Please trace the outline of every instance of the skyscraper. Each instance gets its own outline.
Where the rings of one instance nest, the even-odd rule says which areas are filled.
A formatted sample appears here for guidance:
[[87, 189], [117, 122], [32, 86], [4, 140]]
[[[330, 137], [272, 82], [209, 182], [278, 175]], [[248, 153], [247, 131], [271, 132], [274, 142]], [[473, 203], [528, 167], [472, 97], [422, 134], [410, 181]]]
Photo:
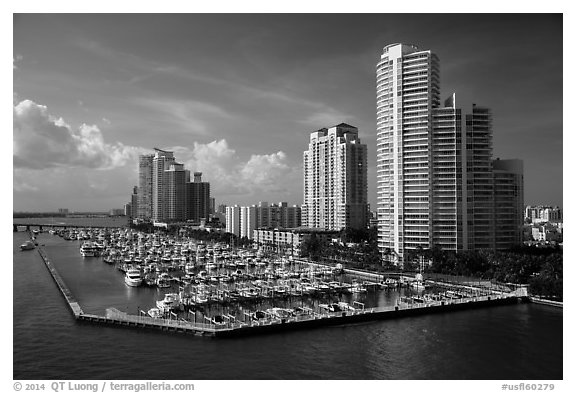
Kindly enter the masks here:
[[523, 161], [515, 159], [503, 160], [497, 159], [493, 161], [494, 181], [494, 200], [495, 246], [496, 249], [506, 249], [522, 243], [523, 211], [524, 207], [523, 166]]
[[212, 198], [210, 198], [210, 184], [207, 182], [202, 182], [202, 172], [194, 172], [194, 181], [186, 184], [186, 197], [187, 211], [186, 216], [187, 220], [198, 221], [202, 219], [208, 219], [210, 215], [210, 202]]
[[174, 221], [185, 221], [186, 217], [186, 182], [189, 178], [189, 174], [184, 168], [183, 164], [172, 162], [167, 170], [164, 171], [164, 191], [166, 199], [164, 202], [165, 212], [162, 220], [167, 222]]
[[240, 207], [240, 237], [246, 237], [249, 239], [253, 239], [253, 232], [257, 227], [257, 210], [258, 208], [254, 205], [250, 206], [244, 206]]
[[131, 196], [131, 203], [130, 201], [131, 207], [131, 211], [130, 218], [132, 219], [137, 217], [138, 213], [138, 187], [136, 186], [134, 187], [133, 188], [133, 192]]
[[421, 51], [414, 45], [394, 44], [385, 47], [380, 61], [377, 66], [377, 169], [378, 239], [379, 247], [383, 253], [387, 248], [401, 257], [406, 249], [429, 248], [432, 228], [430, 207], [431, 191], [431, 148], [433, 108], [439, 107], [440, 101], [439, 76], [439, 64], [438, 57], [430, 51]]
[[168, 193], [164, 172], [169, 169], [171, 164], [175, 162], [173, 152], [165, 151], [157, 148], [156, 147], [152, 165], [152, 220], [162, 222], [167, 220], [168, 214], [167, 207]]
[[226, 232], [234, 234], [237, 236], [240, 236], [240, 206], [236, 205], [226, 207]]
[[[439, 247], [444, 250], [493, 249], [499, 244], [510, 243], [498, 241], [499, 233], [496, 229], [494, 204], [497, 199], [510, 197], [510, 193], [499, 194], [500, 190], [495, 190], [495, 176], [492, 165], [492, 126], [490, 109], [473, 106], [471, 114], [466, 115], [466, 127], [462, 127], [462, 112], [456, 105], [456, 95], [452, 94], [441, 107], [440, 102], [439, 59], [431, 50], [420, 50], [414, 45], [393, 44], [385, 47], [377, 68], [377, 153], [378, 243], [382, 255], [392, 255], [401, 263], [409, 251]], [[514, 165], [516, 186], [522, 188], [518, 167]], [[510, 180], [499, 175], [500, 185]], [[523, 193], [517, 191], [515, 199]], [[506, 203], [519, 204], [517, 200]]]
[[138, 196], [137, 217], [141, 219], [148, 220], [152, 219], [152, 179], [153, 169], [152, 171], [154, 155], [150, 154], [139, 156], [139, 175]]
[[367, 199], [367, 146], [359, 141], [358, 128], [342, 123], [328, 129], [324, 128], [311, 133], [308, 151], [304, 151], [304, 203], [302, 207], [302, 226], [338, 230], [346, 228], [366, 228], [368, 208]]

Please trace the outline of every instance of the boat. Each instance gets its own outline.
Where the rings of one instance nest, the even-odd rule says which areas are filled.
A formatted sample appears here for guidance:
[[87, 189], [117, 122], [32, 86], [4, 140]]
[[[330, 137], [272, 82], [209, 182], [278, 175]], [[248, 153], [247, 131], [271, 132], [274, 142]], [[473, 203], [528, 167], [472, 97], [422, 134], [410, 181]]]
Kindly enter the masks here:
[[349, 304], [345, 302], [337, 302], [338, 306], [343, 310], [348, 311], [355, 311], [356, 309]]
[[274, 307], [275, 308], [267, 309], [266, 312], [275, 318], [284, 319], [291, 317], [293, 315], [291, 311], [292, 310], [287, 309]]
[[156, 303], [157, 308], [162, 312], [165, 313], [172, 311], [179, 308], [180, 306], [180, 298], [178, 294], [174, 293], [166, 293], [163, 300], [158, 300]]
[[125, 277], [125, 281], [126, 285], [134, 287], [140, 286], [142, 284], [143, 280], [139, 269], [137, 269], [131, 268], [126, 271]]
[[151, 308], [147, 313], [150, 317], [155, 318], [161, 318], [163, 314], [162, 313], [158, 308]]
[[333, 303], [331, 304], [320, 304], [319, 307], [320, 308], [324, 309], [330, 312], [337, 312], [342, 311], [342, 309], [339, 304], [340, 303]]
[[355, 282], [356, 283], [353, 283], [350, 289], [351, 292], [354, 293], [362, 293], [367, 292], [367, 290], [365, 286], [363, 284]]
[[99, 257], [104, 247], [96, 243], [95, 243], [88, 241], [82, 244], [80, 248], [80, 252], [83, 257]]
[[170, 276], [166, 273], [162, 273], [159, 277], [156, 282], [156, 285], [160, 288], [169, 288], [171, 285]]
[[32, 250], [35, 248], [35, 244], [31, 241], [29, 240], [20, 245], [21, 251]]

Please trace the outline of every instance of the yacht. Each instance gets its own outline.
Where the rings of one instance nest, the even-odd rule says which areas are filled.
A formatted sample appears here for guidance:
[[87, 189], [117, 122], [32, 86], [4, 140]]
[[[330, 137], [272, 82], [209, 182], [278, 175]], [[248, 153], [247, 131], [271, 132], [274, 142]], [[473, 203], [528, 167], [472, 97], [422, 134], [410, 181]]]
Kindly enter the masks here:
[[151, 308], [147, 313], [150, 317], [155, 318], [161, 318], [162, 316], [162, 312], [157, 308]]
[[143, 281], [141, 274], [139, 269], [129, 269], [126, 271], [125, 278], [125, 283], [129, 286], [136, 287], [141, 285]]
[[165, 313], [178, 309], [180, 306], [180, 299], [178, 294], [174, 293], [166, 293], [163, 300], [158, 300], [156, 303], [157, 308], [162, 312]]
[[160, 288], [169, 288], [171, 285], [170, 276], [166, 273], [162, 273], [157, 280], [156, 285]]
[[426, 289], [427, 289], [428, 285], [423, 282], [419, 280], [415, 280], [410, 283], [411, 288], [415, 289], [417, 291], [422, 291]]
[[80, 252], [83, 257], [95, 257], [100, 256], [101, 253], [104, 247], [96, 243], [91, 242], [87, 241], [88, 242], [84, 242], [80, 248]]

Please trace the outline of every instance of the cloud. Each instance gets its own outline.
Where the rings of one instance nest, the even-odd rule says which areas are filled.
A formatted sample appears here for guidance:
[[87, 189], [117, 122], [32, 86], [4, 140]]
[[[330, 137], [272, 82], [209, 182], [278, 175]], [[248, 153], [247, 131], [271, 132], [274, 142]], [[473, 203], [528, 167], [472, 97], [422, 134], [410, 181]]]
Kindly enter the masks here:
[[286, 162], [286, 154], [281, 151], [275, 153], [264, 155], [252, 155], [248, 162], [243, 165], [240, 171], [243, 180], [252, 184], [252, 186], [260, 189], [264, 189], [268, 191], [278, 191], [286, 189], [285, 177], [293, 170]]
[[205, 144], [195, 142], [192, 149], [180, 146], [170, 148], [175, 154], [177, 160], [184, 162], [186, 170], [203, 172], [203, 180], [211, 183], [212, 193], [216, 195], [254, 195], [261, 198], [262, 193], [283, 191], [287, 189], [286, 177], [296, 172], [289, 164], [286, 154], [281, 151], [269, 154], [253, 155], [246, 161], [237, 156], [236, 151], [230, 147], [225, 139], [220, 139]]
[[163, 115], [166, 120], [172, 123], [176, 123], [182, 128], [193, 132], [200, 135], [205, 135], [209, 133], [207, 125], [207, 121], [217, 118], [229, 118], [230, 116], [225, 110], [216, 105], [210, 103], [191, 100], [163, 99], [139, 99], [134, 101], [143, 106], [148, 110], [156, 111]]
[[137, 159], [137, 155], [140, 149], [118, 143], [112, 144], [106, 143], [98, 126], [82, 124], [76, 131], [61, 118], [56, 118], [49, 113], [47, 107], [28, 100], [24, 100], [13, 107], [13, 122], [14, 126], [13, 139], [13, 152], [14, 166], [20, 168], [41, 169], [59, 167], [80, 167], [96, 169], [113, 169], [124, 165]]

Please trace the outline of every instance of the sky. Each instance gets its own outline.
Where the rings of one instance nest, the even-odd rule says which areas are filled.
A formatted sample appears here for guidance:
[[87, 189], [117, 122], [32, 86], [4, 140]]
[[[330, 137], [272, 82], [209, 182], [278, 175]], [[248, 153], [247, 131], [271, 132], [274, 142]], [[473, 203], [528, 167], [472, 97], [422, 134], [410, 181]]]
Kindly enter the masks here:
[[60, 207], [76, 211], [107, 211], [129, 202], [133, 186], [137, 185], [138, 154], [151, 153], [154, 147], [175, 151], [176, 159], [192, 171], [203, 171], [203, 180], [210, 182], [216, 203], [248, 205], [263, 201], [302, 204], [302, 153], [307, 149], [310, 132], [344, 122], [358, 127], [361, 140], [368, 145], [369, 203], [376, 210], [376, 66], [385, 45], [398, 42], [413, 44], [436, 53], [440, 59], [441, 95], [447, 97], [454, 92], [465, 114], [473, 103], [493, 109], [493, 157], [524, 159], [525, 204], [562, 205], [563, 23], [562, 14], [108, 14], [15, 14], [13, 20], [13, 211], [55, 211]]

